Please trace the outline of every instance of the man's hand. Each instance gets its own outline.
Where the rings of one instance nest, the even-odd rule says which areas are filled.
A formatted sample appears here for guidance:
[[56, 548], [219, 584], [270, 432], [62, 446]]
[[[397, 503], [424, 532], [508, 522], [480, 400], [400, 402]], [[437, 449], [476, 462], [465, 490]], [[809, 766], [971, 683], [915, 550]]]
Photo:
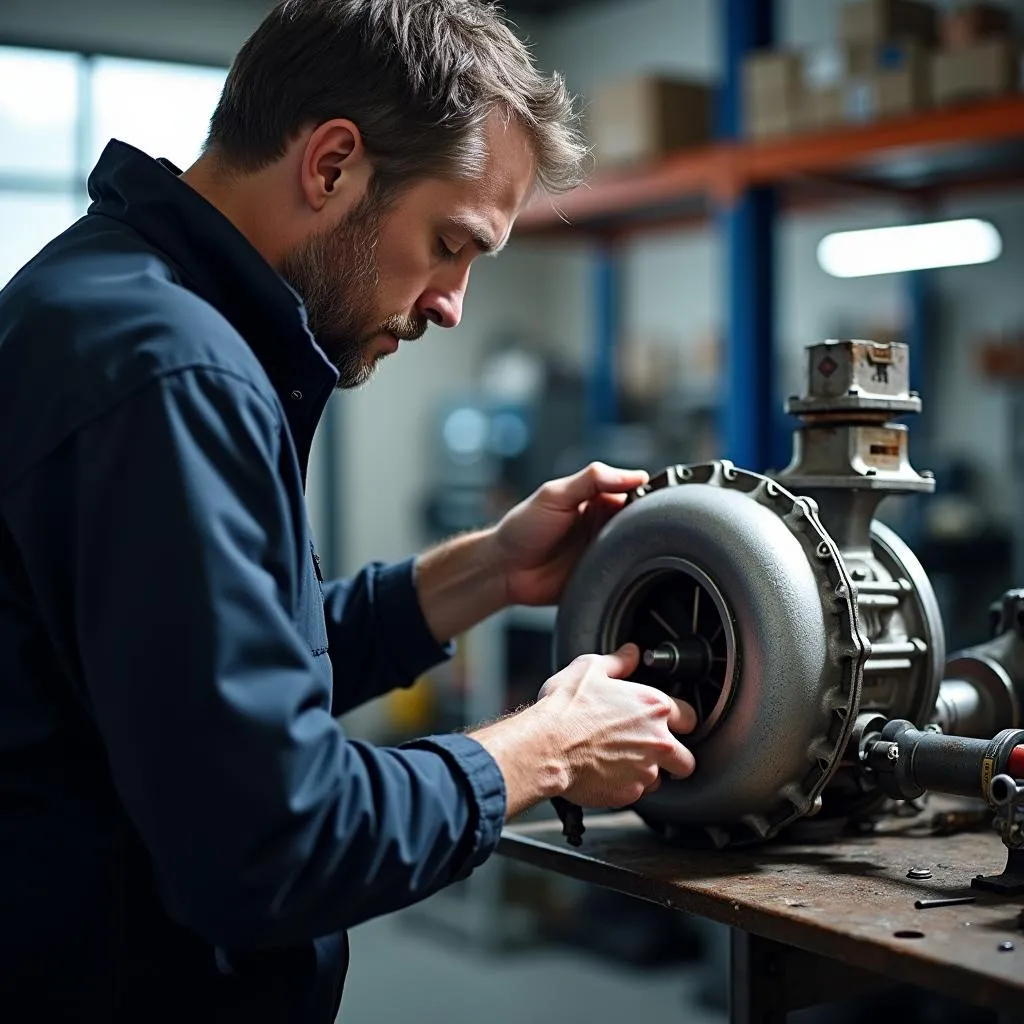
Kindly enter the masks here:
[[582, 655], [543, 685], [537, 702], [516, 715], [471, 733], [492, 754], [505, 776], [511, 818], [544, 799], [559, 795], [584, 807], [615, 807], [629, 805], [659, 786], [661, 769], [674, 777], [687, 777], [694, 769], [694, 756], [674, 735], [691, 732], [697, 721], [692, 707], [656, 689], [626, 681], [638, 664], [639, 649], [631, 644], [612, 655]]
[[508, 512], [493, 531], [492, 539], [497, 572], [505, 579], [507, 604], [544, 605], [557, 603], [573, 569], [586, 548], [612, 516], [621, 509], [628, 493], [647, 482], [648, 474], [644, 471], [615, 469], [600, 463], [594, 463], [575, 475], [550, 481]]

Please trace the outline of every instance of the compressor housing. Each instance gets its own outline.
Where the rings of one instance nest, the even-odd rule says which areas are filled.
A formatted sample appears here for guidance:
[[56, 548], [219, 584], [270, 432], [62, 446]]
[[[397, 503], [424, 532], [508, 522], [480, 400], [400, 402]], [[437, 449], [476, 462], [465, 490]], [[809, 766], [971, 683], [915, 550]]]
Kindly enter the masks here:
[[[556, 623], [554, 653], [557, 668], [587, 652], [608, 652], [629, 641], [640, 645], [643, 661], [633, 678], [691, 702], [697, 713], [697, 729], [686, 741], [694, 749], [698, 769], [688, 780], [669, 779], [634, 806], [646, 822], [667, 837], [690, 844], [721, 846], [764, 840], [809, 814], [838, 822], [871, 814], [886, 797], [862, 762], [860, 728], [869, 721], [904, 720], [922, 729], [935, 719], [938, 700], [948, 720], [973, 718], [976, 728], [1008, 727], [1016, 722], [978, 722], [974, 687], [960, 680], [939, 700], [945, 665], [944, 630], [934, 592], [920, 563], [900, 537], [873, 517], [881, 500], [891, 494], [933, 491], [934, 481], [909, 465], [906, 426], [891, 421], [921, 410], [920, 398], [909, 390], [909, 353], [907, 345], [835, 340], [808, 348], [805, 394], [790, 398], [786, 410], [798, 417], [791, 464], [774, 478], [740, 469], [725, 461], [668, 468], [635, 492], [583, 557], [563, 596]], [[965, 652], [959, 659], [979, 674], [993, 675], [989, 665]]]

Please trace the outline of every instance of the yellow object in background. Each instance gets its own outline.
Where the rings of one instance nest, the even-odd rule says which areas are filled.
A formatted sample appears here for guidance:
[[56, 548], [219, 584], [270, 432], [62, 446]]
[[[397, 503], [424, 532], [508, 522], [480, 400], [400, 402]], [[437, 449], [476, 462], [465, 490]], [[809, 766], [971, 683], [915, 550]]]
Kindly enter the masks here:
[[396, 732], [414, 734], [427, 730], [433, 720], [436, 700], [432, 681], [425, 675], [419, 678], [413, 686], [407, 689], [396, 689], [386, 696], [386, 708], [389, 724]]

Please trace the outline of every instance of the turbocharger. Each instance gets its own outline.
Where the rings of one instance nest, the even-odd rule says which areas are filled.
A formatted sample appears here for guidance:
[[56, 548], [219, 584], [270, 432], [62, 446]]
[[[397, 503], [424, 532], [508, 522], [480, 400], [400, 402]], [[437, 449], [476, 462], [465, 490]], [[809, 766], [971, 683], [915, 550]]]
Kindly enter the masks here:
[[[883, 763], [900, 745], [882, 737], [887, 724], [901, 723], [906, 756], [924, 733], [982, 737], [1018, 728], [1024, 679], [1024, 601], [1007, 603], [995, 638], [982, 648], [959, 653], [946, 669], [944, 630], [933, 588], [915, 555], [893, 531], [874, 518], [880, 501], [890, 494], [934, 491], [932, 475], [915, 471], [908, 458], [907, 427], [892, 420], [921, 410], [920, 397], [909, 389], [909, 349], [904, 345], [837, 340], [808, 348], [805, 394], [789, 398], [786, 411], [798, 417], [791, 464], [774, 478], [743, 470], [725, 461], [669, 467], [637, 491], [591, 546], [570, 581], [557, 616], [554, 646], [556, 668], [586, 652], [614, 650], [628, 641], [639, 644], [643, 659], [633, 678], [688, 701], [696, 710], [698, 726], [688, 739], [698, 767], [686, 781], [667, 778], [633, 807], [652, 828], [677, 842], [718, 847], [766, 840], [809, 815], [841, 824], [876, 813], [887, 797], [900, 796]], [[1008, 735], [999, 749], [1006, 762], [1018, 741]]]

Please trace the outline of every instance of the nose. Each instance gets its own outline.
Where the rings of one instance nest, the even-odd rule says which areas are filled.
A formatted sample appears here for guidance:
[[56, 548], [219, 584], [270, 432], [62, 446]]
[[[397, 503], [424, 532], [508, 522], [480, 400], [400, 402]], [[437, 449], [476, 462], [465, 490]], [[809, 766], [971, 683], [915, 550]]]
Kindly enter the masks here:
[[447, 328], [456, 327], [461, 321], [464, 299], [468, 278], [468, 273], [455, 285], [447, 287], [433, 287], [424, 292], [417, 304], [417, 311], [436, 325]]

